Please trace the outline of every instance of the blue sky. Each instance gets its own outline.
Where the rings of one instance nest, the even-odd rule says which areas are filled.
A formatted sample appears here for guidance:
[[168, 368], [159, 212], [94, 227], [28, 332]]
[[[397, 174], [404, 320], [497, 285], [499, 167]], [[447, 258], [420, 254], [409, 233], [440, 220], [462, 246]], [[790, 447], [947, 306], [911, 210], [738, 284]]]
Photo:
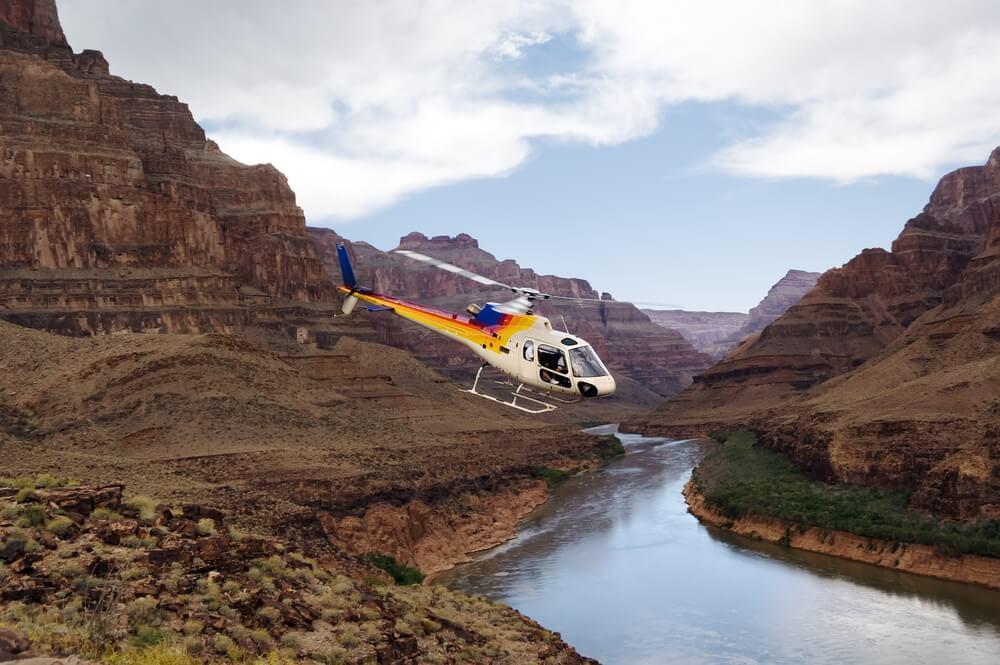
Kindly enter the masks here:
[[749, 112], [729, 104], [690, 104], [666, 112], [661, 129], [650, 136], [612, 147], [548, 144], [539, 147], [530, 159], [506, 177], [473, 180], [414, 194], [388, 208], [353, 221], [313, 220], [353, 239], [364, 239], [385, 250], [394, 247], [401, 236], [416, 229], [428, 235], [470, 233], [490, 252], [544, 272], [588, 278], [595, 288], [611, 292], [616, 298], [679, 304], [688, 309], [745, 311], [757, 303], [771, 285], [791, 268], [820, 271], [843, 264], [865, 247], [889, 247], [907, 219], [917, 213], [926, 202], [933, 185], [913, 177], [882, 176], [842, 185], [818, 179], [753, 179], [726, 174], [705, 165], [730, 123], [743, 121]]
[[946, 8], [930, 0], [821, 0], [776, 4], [769, 0], [615, 0], [300, 0], [288, 4], [262, 0], [102, 0], [59, 0], [59, 11], [71, 45], [104, 50], [114, 73], [180, 97], [226, 153], [246, 163], [270, 162], [286, 174], [309, 221], [388, 249], [405, 233], [473, 234], [488, 251], [544, 272], [584, 278], [621, 299], [676, 303], [690, 309], [747, 310], [791, 267], [819, 271], [841, 264], [865, 247], [886, 246], [926, 201], [938, 177], [955, 166], [982, 163], [1000, 138], [1000, 4], [987, 0], [951, 0]]

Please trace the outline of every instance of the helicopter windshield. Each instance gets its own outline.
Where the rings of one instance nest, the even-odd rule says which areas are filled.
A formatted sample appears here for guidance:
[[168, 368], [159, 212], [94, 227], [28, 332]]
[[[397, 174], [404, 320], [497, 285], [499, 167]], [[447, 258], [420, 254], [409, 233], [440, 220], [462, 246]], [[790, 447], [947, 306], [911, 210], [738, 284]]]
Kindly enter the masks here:
[[590, 346], [584, 346], [570, 350], [571, 365], [575, 376], [583, 378], [604, 376], [608, 374], [597, 355]]

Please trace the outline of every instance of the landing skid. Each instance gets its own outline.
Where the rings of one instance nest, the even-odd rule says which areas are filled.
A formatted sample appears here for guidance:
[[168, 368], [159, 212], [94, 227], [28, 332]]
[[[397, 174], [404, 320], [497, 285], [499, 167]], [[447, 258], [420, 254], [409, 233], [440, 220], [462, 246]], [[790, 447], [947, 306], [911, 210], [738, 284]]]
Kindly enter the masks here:
[[[472, 388], [462, 391], [518, 410], [526, 413], [535, 415], [550, 412], [556, 410], [557, 406], [536, 398], [524, 394], [522, 390], [529, 391], [522, 382], [512, 393], [510, 401], [503, 400], [479, 391], [478, 386], [481, 374], [486, 365], [483, 365], [478, 371]], [[500, 384], [513, 386], [511, 382], [495, 381]], [[564, 403], [572, 403], [565, 400], [546, 396]], [[526, 406], [518, 403], [519, 398], [522, 402], [530, 403]], [[536, 407], [530, 407], [532, 403]]]

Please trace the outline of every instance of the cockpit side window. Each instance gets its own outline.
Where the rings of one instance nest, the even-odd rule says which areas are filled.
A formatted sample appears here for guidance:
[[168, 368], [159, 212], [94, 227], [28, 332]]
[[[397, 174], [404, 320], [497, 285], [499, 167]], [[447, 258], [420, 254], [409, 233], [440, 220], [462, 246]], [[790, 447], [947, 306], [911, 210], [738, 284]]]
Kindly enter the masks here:
[[565, 355], [562, 351], [554, 347], [544, 344], [538, 344], [538, 360], [540, 365], [545, 368], [564, 374], [568, 373], [568, 368]]
[[524, 343], [523, 351], [523, 355], [524, 359], [530, 362], [534, 362], [534, 342], [529, 340]]

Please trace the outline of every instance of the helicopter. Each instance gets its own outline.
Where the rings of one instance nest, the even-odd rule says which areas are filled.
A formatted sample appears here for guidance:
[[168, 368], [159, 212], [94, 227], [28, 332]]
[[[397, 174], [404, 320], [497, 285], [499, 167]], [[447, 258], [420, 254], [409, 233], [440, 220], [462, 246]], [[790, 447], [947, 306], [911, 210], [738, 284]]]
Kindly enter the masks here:
[[[377, 292], [358, 284], [346, 246], [339, 242], [337, 250], [343, 282], [337, 290], [345, 296], [341, 311], [349, 316], [360, 301], [367, 303], [369, 311], [387, 311], [465, 345], [483, 361], [471, 388], [463, 391], [530, 414], [541, 414], [559, 408], [551, 402], [571, 403], [614, 394], [616, 387], [615, 379], [589, 343], [580, 337], [554, 328], [548, 318], [533, 313], [537, 302], [552, 299], [604, 302], [600, 300], [551, 295], [531, 288], [510, 286], [434, 258], [408, 250], [393, 250], [398, 254], [464, 277], [484, 285], [500, 287], [513, 293], [513, 299], [501, 303], [471, 304], [463, 314], [427, 306]], [[486, 367], [492, 367], [506, 376], [506, 381], [496, 382], [513, 388], [508, 399], [500, 399], [480, 390], [481, 374]]]

